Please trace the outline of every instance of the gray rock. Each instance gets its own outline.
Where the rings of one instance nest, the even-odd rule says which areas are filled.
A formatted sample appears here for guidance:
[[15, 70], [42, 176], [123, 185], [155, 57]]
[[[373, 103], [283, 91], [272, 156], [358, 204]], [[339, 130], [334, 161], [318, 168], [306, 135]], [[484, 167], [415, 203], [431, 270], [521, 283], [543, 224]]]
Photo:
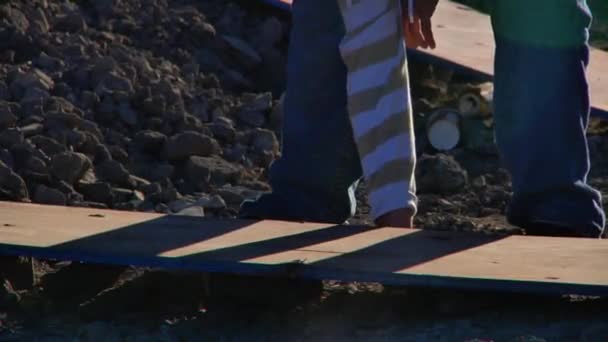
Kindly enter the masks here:
[[121, 120], [128, 125], [133, 126], [135, 126], [138, 122], [138, 116], [137, 112], [134, 111], [129, 104], [125, 103], [121, 103], [118, 107], [118, 113]]
[[216, 194], [217, 195], [208, 196], [204, 196], [198, 199], [196, 202], [197, 205], [201, 206], [206, 209], [215, 210], [223, 210], [227, 207], [226, 203], [222, 197]]
[[77, 11], [72, 11], [74, 12], [63, 13], [56, 16], [54, 29], [57, 31], [62, 31], [76, 33], [80, 32], [84, 32], [89, 28], [83, 16]]
[[23, 201], [27, 201], [29, 197], [28, 190], [25, 181], [18, 175], [11, 170], [7, 165], [0, 161], [0, 188], [7, 190], [9, 193], [11, 200]]
[[33, 31], [39, 34], [45, 34], [49, 32], [50, 26], [47, 18], [43, 9], [42, 8], [38, 8], [30, 14], [30, 26]]
[[168, 160], [184, 160], [191, 156], [209, 156], [220, 152], [219, 144], [212, 138], [204, 134], [192, 131], [188, 131], [176, 135], [170, 138], [166, 143], [165, 154]]
[[22, 143], [24, 140], [24, 136], [22, 132], [19, 128], [8, 128], [0, 132], [0, 146], [3, 147], [9, 148], [16, 144]]
[[101, 203], [107, 204], [113, 202], [113, 194], [111, 185], [107, 183], [102, 182], [88, 183], [78, 182], [77, 187], [78, 191], [84, 195], [86, 200]]
[[53, 88], [55, 84], [52, 78], [42, 71], [38, 69], [32, 69], [31, 71], [21, 74], [12, 82], [10, 88], [13, 93], [13, 95], [20, 99], [25, 94], [28, 89], [33, 88], [38, 88], [45, 91], [50, 92]]
[[36, 122], [34, 122], [21, 127], [20, 128], [21, 132], [22, 132], [24, 137], [29, 137], [34, 136], [40, 134], [44, 131], [44, 125], [40, 123]]
[[267, 93], [255, 94], [251, 93], [247, 93], [243, 94], [242, 98], [243, 104], [242, 109], [248, 111], [257, 111], [264, 112], [269, 111], [272, 107], [272, 93], [266, 92]]
[[64, 152], [55, 155], [52, 157], [50, 166], [51, 174], [59, 180], [63, 180], [71, 184], [72, 184], [81, 178], [88, 169], [93, 165], [86, 155], [74, 152]]
[[240, 123], [244, 124], [251, 127], [260, 127], [264, 125], [266, 121], [266, 115], [264, 112], [256, 111], [246, 111], [242, 110], [237, 113], [237, 117]]
[[91, 91], [87, 90], [86, 90], [81, 93], [80, 98], [80, 103], [82, 108], [85, 109], [92, 109], [96, 107], [100, 102], [100, 97], [95, 93]]
[[185, 171], [186, 178], [192, 185], [206, 184], [209, 182], [211, 175], [211, 171], [209, 163], [205, 160], [207, 159], [203, 157], [191, 156], [188, 160], [186, 164]]
[[67, 148], [54, 139], [41, 135], [37, 135], [30, 138], [30, 140], [37, 148], [41, 150], [47, 155], [52, 157], [57, 154], [67, 151]]
[[137, 133], [134, 138], [133, 142], [135, 143], [136, 147], [140, 149], [145, 152], [152, 153], [157, 153], [162, 150], [164, 145], [167, 140], [167, 136], [159, 132], [150, 130], [145, 130]]
[[67, 199], [66, 195], [62, 192], [56, 189], [48, 187], [44, 185], [37, 185], [33, 198], [36, 203], [52, 205], [67, 205]]
[[22, 168], [31, 156], [35, 156], [45, 161], [45, 162], [49, 160], [49, 157], [42, 151], [38, 149], [33, 145], [26, 140], [22, 143], [14, 144], [10, 149], [11, 152], [14, 158], [15, 166], [16, 170]]
[[416, 179], [418, 190], [423, 193], [433, 193], [444, 194], [455, 193], [463, 190], [467, 184], [468, 180], [468, 174], [453, 157], [442, 154], [438, 154], [433, 156], [423, 155], [418, 161], [416, 171]]
[[104, 145], [100, 143], [95, 146], [93, 151], [94, 163], [97, 165], [112, 159], [112, 156], [108, 148]]
[[115, 203], [123, 203], [133, 201], [141, 201], [143, 198], [143, 194], [140, 193], [140, 192], [128, 189], [120, 188], [114, 188], [113, 187], [112, 192], [113, 199]]
[[151, 183], [149, 184], [144, 186], [139, 189], [147, 196], [151, 196], [149, 195], [160, 193], [162, 192], [162, 188], [160, 184], [158, 183]]
[[2, 162], [7, 166], [12, 169], [14, 166], [14, 162], [13, 157], [9, 150], [0, 148], [0, 162]]
[[64, 63], [60, 58], [52, 57], [47, 54], [46, 54], [43, 50], [38, 57], [34, 62], [37, 67], [51, 71], [55, 71], [60, 68], [64, 66]]
[[208, 126], [210, 130], [215, 138], [222, 142], [228, 143], [230, 144], [234, 142], [236, 134], [236, 131], [230, 119], [222, 117], [219, 117], [212, 123]]
[[45, 110], [51, 112], [56, 111], [63, 112], [74, 113], [76, 109], [74, 105], [70, 101], [65, 98], [56, 96], [51, 96], [45, 103]]
[[48, 174], [48, 168], [45, 162], [41, 159], [37, 157], [33, 156], [28, 159], [26, 163], [25, 168], [30, 171], [41, 174]]
[[96, 87], [95, 91], [98, 95], [102, 94], [106, 91], [117, 92], [123, 92], [129, 94], [133, 94], [134, 90], [132, 83], [129, 79], [112, 72], [106, 75], [100, 83]]
[[4, 101], [9, 100], [10, 96], [10, 92], [8, 87], [6, 83], [4, 81], [0, 80], [0, 101]]
[[26, 90], [20, 102], [22, 103], [30, 101], [43, 102], [50, 98], [50, 94], [48, 91], [35, 87], [31, 87]]
[[168, 204], [169, 209], [174, 212], [178, 212], [182, 210], [191, 206], [195, 205], [196, 201], [190, 198], [182, 198]]
[[263, 129], [256, 129], [251, 132], [251, 143], [253, 148], [255, 152], [261, 153], [265, 152], [269, 152], [274, 155], [278, 154], [279, 148], [279, 143], [277, 138], [274, 132], [269, 130]]
[[249, 199], [253, 200], [258, 198], [262, 193], [262, 192], [250, 189], [242, 186], [237, 186], [227, 185], [217, 190], [217, 194], [221, 196], [226, 202], [230, 206], [239, 206], [244, 200]]
[[199, 182], [204, 182], [207, 178], [211, 184], [222, 185], [229, 183], [236, 183], [242, 178], [242, 170], [238, 167], [218, 157], [203, 157], [193, 156], [188, 161], [186, 168], [186, 173], [189, 180], [195, 184]]
[[205, 216], [205, 212], [203, 207], [201, 206], [196, 205], [192, 205], [174, 213], [176, 215], [182, 216], [203, 217]]
[[61, 128], [65, 127], [71, 129], [79, 127], [82, 125], [83, 121], [82, 117], [74, 113], [68, 112], [57, 111], [53, 111], [46, 114], [46, 119], [44, 123], [47, 129]]
[[110, 151], [112, 158], [124, 164], [129, 162], [129, 156], [127, 152], [124, 149], [117, 145], [113, 145], [111, 146], [107, 146], [109, 151]]
[[9, 105], [5, 101], [4, 105], [1, 101], [0, 104], [0, 130], [12, 127], [16, 124], [18, 118], [13, 113]]
[[108, 182], [122, 186], [133, 187], [135, 186], [130, 177], [129, 171], [119, 162], [115, 160], [107, 160], [99, 165], [96, 169], [96, 174], [102, 179]]

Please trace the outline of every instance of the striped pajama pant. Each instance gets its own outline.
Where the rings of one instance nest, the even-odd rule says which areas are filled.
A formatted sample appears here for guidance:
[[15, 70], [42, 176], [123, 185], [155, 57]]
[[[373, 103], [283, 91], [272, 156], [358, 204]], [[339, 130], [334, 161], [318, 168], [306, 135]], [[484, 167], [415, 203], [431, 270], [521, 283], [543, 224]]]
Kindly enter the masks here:
[[338, 0], [345, 27], [345, 36], [340, 45], [340, 52], [347, 69], [347, 82], [348, 110], [355, 140], [364, 176], [368, 185], [369, 201], [372, 208], [371, 214], [374, 219], [393, 210], [404, 208], [416, 210], [417, 200], [415, 193], [414, 169], [416, 160], [411, 102], [407, 66], [405, 41], [403, 37], [401, 7], [400, 0]]

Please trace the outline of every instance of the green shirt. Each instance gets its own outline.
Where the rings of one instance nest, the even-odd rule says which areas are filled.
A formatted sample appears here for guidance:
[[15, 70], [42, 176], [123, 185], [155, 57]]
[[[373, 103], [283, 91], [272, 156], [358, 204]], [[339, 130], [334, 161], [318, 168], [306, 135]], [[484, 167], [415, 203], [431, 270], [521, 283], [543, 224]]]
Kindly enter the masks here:
[[521, 43], [543, 47], [564, 47], [564, 48], [581, 46], [587, 43], [589, 38], [589, 29], [592, 19], [591, 12], [585, 0], [487, 0], [490, 8], [494, 30], [497, 36]]

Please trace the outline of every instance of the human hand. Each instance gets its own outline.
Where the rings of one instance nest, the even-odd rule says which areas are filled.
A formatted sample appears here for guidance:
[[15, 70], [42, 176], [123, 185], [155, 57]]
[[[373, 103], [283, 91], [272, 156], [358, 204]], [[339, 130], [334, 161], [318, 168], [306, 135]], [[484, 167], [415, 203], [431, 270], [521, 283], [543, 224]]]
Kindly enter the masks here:
[[[403, 22], [406, 45], [410, 48], [427, 48], [434, 49], [436, 45], [432, 29], [432, 24], [431, 19], [436, 9], [438, 2], [438, 0], [402, 0], [403, 18]], [[413, 13], [410, 13], [409, 2], [413, 1]]]

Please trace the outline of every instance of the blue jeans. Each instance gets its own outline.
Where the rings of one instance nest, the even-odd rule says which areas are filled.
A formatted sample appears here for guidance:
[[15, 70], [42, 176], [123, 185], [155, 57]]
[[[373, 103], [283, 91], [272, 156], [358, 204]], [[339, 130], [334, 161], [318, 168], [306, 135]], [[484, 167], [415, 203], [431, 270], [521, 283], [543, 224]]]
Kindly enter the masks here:
[[[508, 209], [508, 220], [514, 224], [525, 227], [531, 220], [543, 220], [576, 227], [592, 233], [603, 229], [605, 222], [600, 193], [588, 186], [589, 156], [585, 134], [590, 110], [585, 70], [589, 55], [587, 46], [572, 48], [542, 48], [510, 41], [496, 35], [495, 100], [496, 140], [506, 168], [512, 176], [514, 196]], [[354, 189], [362, 173], [346, 109], [346, 71], [337, 48], [344, 34], [344, 28], [336, 0], [295, 0], [288, 65], [288, 83], [285, 101], [282, 157], [271, 165], [270, 180], [273, 191], [252, 202], [244, 202], [240, 216], [247, 217], [340, 223], [349, 218], [355, 211]]]

